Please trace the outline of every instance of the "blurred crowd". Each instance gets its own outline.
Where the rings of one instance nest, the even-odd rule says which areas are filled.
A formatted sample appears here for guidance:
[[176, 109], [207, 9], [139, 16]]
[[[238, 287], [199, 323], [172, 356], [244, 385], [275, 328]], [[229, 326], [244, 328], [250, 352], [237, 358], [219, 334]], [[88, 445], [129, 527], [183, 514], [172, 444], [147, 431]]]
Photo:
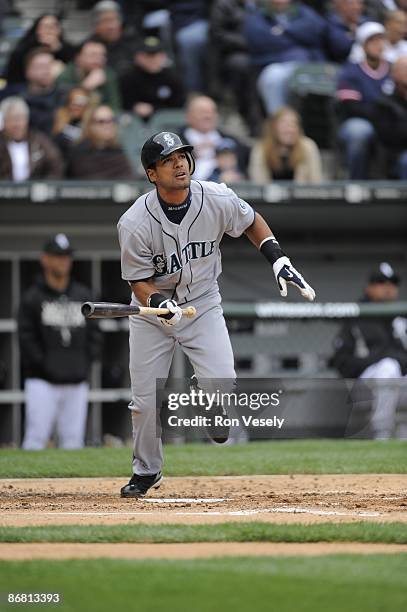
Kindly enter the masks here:
[[[0, 179], [18, 181], [33, 179], [142, 179], [138, 156], [146, 135], [164, 128], [176, 131], [196, 149], [196, 179], [235, 182], [248, 180], [261, 184], [276, 180], [313, 183], [340, 178], [358, 179], [407, 179], [407, 0], [333, 0], [329, 2], [285, 0], [146, 0], [138, 2], [78, 0], [77, 8], [92, 12], [92, 29], [80, 45], [73, 45], [64, 31], [60, 16], [48, 13], [39, 16], [18, 40], [5, 65], [0, 92]], [[324, 166], [324, 150], [335, 160], [330, 169]], [[0, 21], [5, 11], [0, 6]]]

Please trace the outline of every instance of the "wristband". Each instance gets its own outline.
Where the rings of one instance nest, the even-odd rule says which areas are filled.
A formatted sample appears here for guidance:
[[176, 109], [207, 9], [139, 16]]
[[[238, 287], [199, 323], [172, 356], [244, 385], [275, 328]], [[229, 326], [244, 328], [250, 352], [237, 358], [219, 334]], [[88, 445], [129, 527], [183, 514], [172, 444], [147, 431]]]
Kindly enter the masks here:
[[147, 302], [147, 306], [151, 307], [156, 308], [160, 307], [160, 304], [168, 299], [163, 295], [157, 292], [153, 293], [148, 297]]
[[260, 251], [269, 262], [272, 265], [280, 258], [285, 256], [285, 254], [282, 250], [277, 240], [273, 237], [268, 237], [261, 242], [259, 249]]

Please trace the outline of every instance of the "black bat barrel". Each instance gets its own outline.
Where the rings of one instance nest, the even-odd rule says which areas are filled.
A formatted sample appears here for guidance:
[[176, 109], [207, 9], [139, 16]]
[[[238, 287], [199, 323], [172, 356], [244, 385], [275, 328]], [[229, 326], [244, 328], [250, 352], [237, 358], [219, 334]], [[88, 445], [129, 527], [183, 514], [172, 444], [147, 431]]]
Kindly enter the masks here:
[[94, 310], [94, 304], [90, 302], [86, 302], [82, 304], [81, 311], [84, 317], [88, 318], [93, 312]]
[[140, 310], [138, 306], [115, 303], [103, 302], [86, 302], [82, 305], [81, 310], [82, 314], [87, 318], [110, 318], [125, 317], [131, 315], [138, 314]]

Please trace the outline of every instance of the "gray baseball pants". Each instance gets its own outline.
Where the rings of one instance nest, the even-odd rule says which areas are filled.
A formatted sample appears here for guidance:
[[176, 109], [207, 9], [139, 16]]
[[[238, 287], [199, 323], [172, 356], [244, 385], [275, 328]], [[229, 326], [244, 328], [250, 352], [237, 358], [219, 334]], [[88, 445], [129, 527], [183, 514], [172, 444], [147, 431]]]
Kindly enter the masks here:
[[234, 359], [228, 332], [220, 303], [220, 296], [217, 290], [212, 294], [203, 296], [188, 304], [197, 307], [197, 316], [191, 320], [183, 317], [177, 326], [164, 326], [155, 317], [129, 316], [130, 373], [132, 393], [131, 408], [134, 446], [133, 451], [133, 473], [140, 475], [149, 475], [158, 473], [162, 468], [163, 463], [162, 440], [157, 436], [156, 393], [156, 380], [168, 378], [176, 343], [178, 343], [191, 362], [199, 383], [200, 379], [226, 379], [235, 380]]

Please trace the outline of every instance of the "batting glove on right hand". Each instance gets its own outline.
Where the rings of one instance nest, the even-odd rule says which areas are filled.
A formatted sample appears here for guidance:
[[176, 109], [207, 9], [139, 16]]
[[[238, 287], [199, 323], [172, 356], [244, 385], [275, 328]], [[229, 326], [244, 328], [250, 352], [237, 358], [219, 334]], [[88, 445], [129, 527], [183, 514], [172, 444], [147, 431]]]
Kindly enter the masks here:
[[171, 312], [165, 315], [156, 315], [162, 325], [167, 326], [173, 326], [178, 324], [182, 317], [182, 310], [175, 301], [170, 299], [163, 300], [158, 306], [160, 308], [167, 308]]
[[292, 265], [289, 258], [285, 256], [276, 259], [273, 265], [273, 269], [282, 298], [287, 296], [287, 283], [293, 284], [300, 292], [305, 299], [312, 301], [315, 299], [315, 292], [311, 286], [306, 282], [302, 276]]

